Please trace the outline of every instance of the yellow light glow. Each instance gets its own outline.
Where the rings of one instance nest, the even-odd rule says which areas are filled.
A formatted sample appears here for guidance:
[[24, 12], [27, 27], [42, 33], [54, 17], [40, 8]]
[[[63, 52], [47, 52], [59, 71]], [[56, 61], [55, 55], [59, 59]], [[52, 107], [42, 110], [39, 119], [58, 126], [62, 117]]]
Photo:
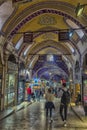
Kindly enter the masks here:
[[79, 9], [77, 15], [78, 16], [80, 16], [82, 13], [84, 9], [84, 7], [83, 7]]

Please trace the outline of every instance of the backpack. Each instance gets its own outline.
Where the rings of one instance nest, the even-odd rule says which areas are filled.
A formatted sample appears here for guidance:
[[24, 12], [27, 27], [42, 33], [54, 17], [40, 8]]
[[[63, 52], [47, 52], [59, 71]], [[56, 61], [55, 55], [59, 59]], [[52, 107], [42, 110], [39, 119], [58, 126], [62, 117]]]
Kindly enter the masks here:
[[61, 99], [61, 103], [65, 104], [69, 104], [70, 102], [70, 93], [68, 91], [64, 91], [63, 89], [63, 94]]

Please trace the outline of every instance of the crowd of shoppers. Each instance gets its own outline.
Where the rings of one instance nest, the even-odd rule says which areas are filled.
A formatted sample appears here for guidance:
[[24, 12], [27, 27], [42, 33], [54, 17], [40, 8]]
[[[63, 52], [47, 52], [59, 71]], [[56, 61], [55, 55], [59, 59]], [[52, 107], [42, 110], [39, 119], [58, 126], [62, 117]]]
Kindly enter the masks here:
[[45, 97], [46, 102], [45, 103], [46, 117], [46, 119], [49, 119], [49, 123], [52, 123], [53, 119], [52, 116], [53, 108], [55, 111], [55, 107], [54, 102], [55, 97], [60, 97], [61, 99], [60, 103], [60, 107], [59, 111], [61, 118], [64, 123], [64, 126], [67, 126], [67, 115], [68, 105], [70, 101], [70, 93], [68, 88], [67, 90], [66, 83], [63, 83], [62, 86], [63, 87], [61, 87], [57, 89], [57, 88], [54, 89], [51, 87], [48, 88], [47, 86], [46, 90], [42, 90], [42, 91], [39, 89], [38, 89], [34, 91], [33, 92], [30, 86], [27, 88], [28, 101], [30, 102], [33, 97], [33, 100], [41, 101], [40, 100], [41, 97]]

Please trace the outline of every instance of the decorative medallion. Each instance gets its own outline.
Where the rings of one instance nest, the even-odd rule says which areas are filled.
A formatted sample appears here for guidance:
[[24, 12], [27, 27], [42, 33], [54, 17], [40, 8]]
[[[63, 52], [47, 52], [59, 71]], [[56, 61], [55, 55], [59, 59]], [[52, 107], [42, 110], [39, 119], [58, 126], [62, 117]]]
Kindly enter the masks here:
[[38, 20], [38, 24], [43, 25], [53, 25], [57, 23], [56, 19], [54, 18], [56, 17], [51, 16], [46, 14], [46, 15], [40, 17], [39, 22]]
[[56, 39], [56, 38], [52, 32], [46, 32], [46, 33], [42, 35], [42, 39], [50, 40], [55, 39]]

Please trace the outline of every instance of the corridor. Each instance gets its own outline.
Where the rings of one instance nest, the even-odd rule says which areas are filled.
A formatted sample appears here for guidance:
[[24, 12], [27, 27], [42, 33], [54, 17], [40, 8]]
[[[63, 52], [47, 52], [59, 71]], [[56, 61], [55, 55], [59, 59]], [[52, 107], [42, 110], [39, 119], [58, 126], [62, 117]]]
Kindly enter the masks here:
[[86, 123], [81, 121], [73, 112], [69, 107], [68, 114], [67, 127], [64, 127], [59, 114], [59, 101], [57, 98], [54, 103], [56, 108], [53, 112], [53, 121], [50, 125], [49, 121], [46, 120], [44, 106], [45, 102], [46, 101], [42, 100], [39, 102], [35, 102], [21, 110], [16, 112], [10, 116], [6, 118], [1, 121], [0, 122], [0, 130], [69, 130], [67, 129], [72, 130], [87, 130], [87, 125]]

